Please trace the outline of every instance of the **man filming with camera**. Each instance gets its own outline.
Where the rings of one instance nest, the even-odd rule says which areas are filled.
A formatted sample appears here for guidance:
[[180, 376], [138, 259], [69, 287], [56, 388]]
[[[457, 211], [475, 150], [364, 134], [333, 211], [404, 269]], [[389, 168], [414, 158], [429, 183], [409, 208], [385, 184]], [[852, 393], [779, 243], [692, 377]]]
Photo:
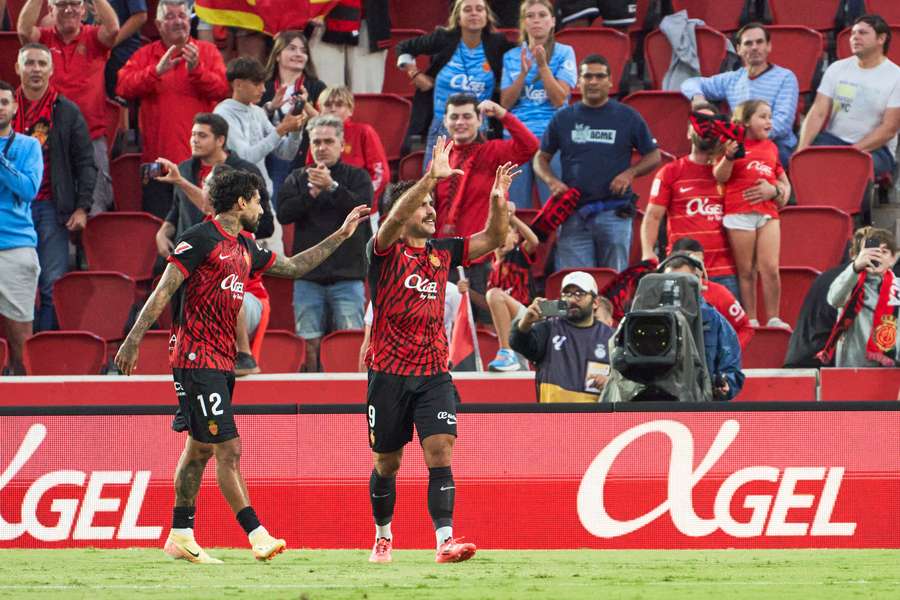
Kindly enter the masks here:
[[609, 370], [608, 342], [613, 332], [610, 327], [596, 319], [595, 313], [600, 303], [596, 281], [586, 272], [577, 271], [567, 274], [562, 282], [560, 300], [536, 298], [529, 307], [513, 320], [509, 345], [537, 366], [536, 382], [538, 402], [596, 402], [607, 382]]

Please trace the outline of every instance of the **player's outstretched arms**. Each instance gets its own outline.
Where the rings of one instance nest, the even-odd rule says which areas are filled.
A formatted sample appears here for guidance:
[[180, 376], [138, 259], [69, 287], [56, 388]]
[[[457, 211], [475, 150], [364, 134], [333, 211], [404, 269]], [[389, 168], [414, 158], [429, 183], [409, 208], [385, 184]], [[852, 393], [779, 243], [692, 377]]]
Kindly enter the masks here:
[[380, 225], [376, 237], [376, 250], [383, 250], [387, 248], [400, 238], [404, 224], [422, 204], [423, 200], [434, 188], [438, 181], [452, 175], [464, 175], [463, 170], [450, 168], [449, 157], [454, 142], [443, 136], [438, 136], [434, 146], [432, 158], [428, 172], [412, 187], [405, 192], [394, 204], [388, 215]]
[[145, 333], [158, 318], [184, 280], [184, 276], [180, 269], [169, 262], [158, 284], [144, 305], [134, 325], [120, 347], [114, 359], [115, 364], [121, 373], [125, 375], [130, 375], [136, 364], [138, 356], [138, 347]]
[[508, 232], [510, 221], [509, 210], [507, 204], [507, 193], [513, 178], [520, 174], [516, 164], [509, 162], [500, 165], [497, 169], [491, 193], [489, 213], [485, 229], [470, 238], [468, 260], [474, 260], [494, 250], [503, 244]]
[[298, 279], [319, 265], [327, 258], [346, 240], [352, 236], [360, 222], [366, 219], [371, 211], [367, 205], [358, 205], [347, 216], [341, 227], [331, 235], [315, 246], [288, 258], [277, 256], [274, 264], [268, 269], [267, 274], [279, 277]]

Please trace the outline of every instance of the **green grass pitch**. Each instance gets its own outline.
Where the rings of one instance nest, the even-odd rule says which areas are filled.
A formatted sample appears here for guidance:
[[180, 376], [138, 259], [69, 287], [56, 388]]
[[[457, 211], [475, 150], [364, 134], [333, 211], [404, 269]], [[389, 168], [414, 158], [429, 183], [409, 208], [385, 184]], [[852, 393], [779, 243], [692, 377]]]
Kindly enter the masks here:
[[368, 551], [289, 550], [268, 563], [257, 563], [248, 550], [214, 549], [209, 553], [225, 561], [224, 565], [195, 565], [169, 559], [158, 549], [103, 550], [81, 549], [77, 550], [0, 550], [0, 598], [23, 599], [207, 599], [248, 598], [310, 600], [340, 598], [401, 600], [427, 598], [479, 600], [535, 598], [570, 599], [700, 599], [849, 599], [900, 598], [900, 550], [620, 551], [481, 551], [465, 564], [435, 565], [432, 552], [395, 550], [392, 565], [372, 565], [367, 562]]

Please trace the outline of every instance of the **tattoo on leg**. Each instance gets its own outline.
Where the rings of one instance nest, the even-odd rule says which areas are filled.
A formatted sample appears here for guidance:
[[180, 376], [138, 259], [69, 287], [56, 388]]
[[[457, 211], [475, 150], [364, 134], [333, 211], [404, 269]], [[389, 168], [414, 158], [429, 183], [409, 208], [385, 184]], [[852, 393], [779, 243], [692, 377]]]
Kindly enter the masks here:
[[175, 484], [176, 498], [176, 506], [192, 506], [199, 491], [202, 477], [207, 461], [202, 459], [186, 460], [181, 466], [176, 476]]

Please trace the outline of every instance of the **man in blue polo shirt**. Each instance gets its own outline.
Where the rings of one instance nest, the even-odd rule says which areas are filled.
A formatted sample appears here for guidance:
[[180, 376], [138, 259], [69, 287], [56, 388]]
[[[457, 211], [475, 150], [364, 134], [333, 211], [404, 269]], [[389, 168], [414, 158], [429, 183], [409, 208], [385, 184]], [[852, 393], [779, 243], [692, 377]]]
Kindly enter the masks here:
[[[551, 120], [544, 134], [541, 146], [534, 163], [536, 173], [548, 186], [554, 195], [575, 187], [581, 193], [578, 208], [561, 226], [558, 235], [556, 269], [573, 268], [608, 267], [620, 271], [626, 269], [631, 244], [634, 201], [631, 185], [633, 179], [651, 172], [660, 163], [660, 153], [646, 123], [637, 111], [608, 97], [612, 82], [608, 61], [600, 55], [592, 54], [583, 59], [579, 67], [579, 85], [583, 101], [557, 111]], [[550, 168], [550, 160], [557, 150], [561, 154], [562, 180], [558, 179]], [[630, 165], [633, 148], [642, 156], [635, 166]]]

